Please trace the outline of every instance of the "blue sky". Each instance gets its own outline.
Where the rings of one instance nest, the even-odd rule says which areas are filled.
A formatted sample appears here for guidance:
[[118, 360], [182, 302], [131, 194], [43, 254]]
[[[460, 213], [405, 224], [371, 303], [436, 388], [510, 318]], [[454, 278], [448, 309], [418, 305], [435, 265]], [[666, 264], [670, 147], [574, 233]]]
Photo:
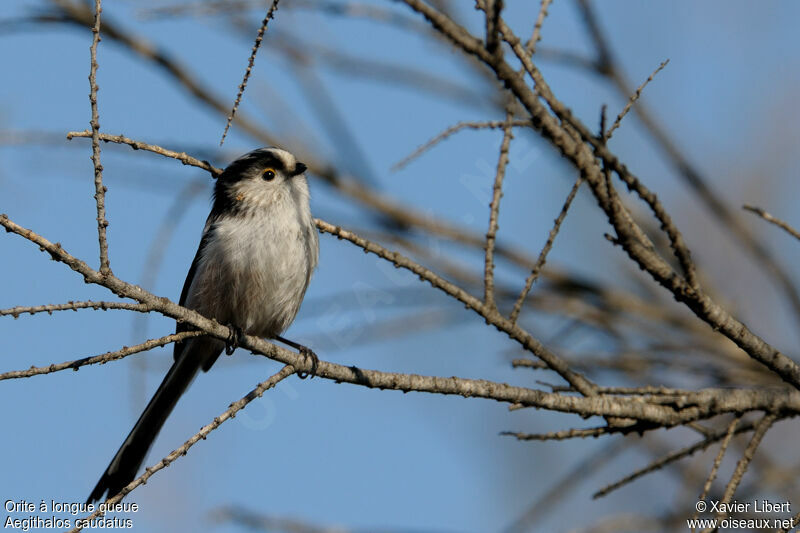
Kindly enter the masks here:
[[[230, 503], [270, 515], [301, 518], [317, 524], [405, 531], [500, 531], [568, 471], [606, 444], [601, 441], [531, 444], [497, 436], [503, 430], [544, 431], [592, 423], [544, 412], [508, 411], [504, 405], [460, 398], [375, 391], [323, 381], [289, 378], [133, 494], [142, 509], [132, 517], [136, 531], [208, 530], [209, 512]], [[776, 1], [759, 10], [750, 2], [604, 2], [596, 8], [629, 80], [637, 86], [667, 57], [671, 63], [645, 91], [644, 101], [729, 204], [756, 203], [797, 225], [798, 61], [795, 32], [800, 4]], [[489, 106], [441, 99], [394, 82], [379, 82], [324, 66], [316, 71], [318, 91], [326, 90], [365, 160], [330, 139], [287, 61], [267, 34], [241, 109], [292, 145], [299, 138], [317, 154], [352, 173], [370, 169], [381, 192], [480, 233], [486, 230], [491, 174], [500, 140], [496, 132], [463, 132], [396, 173], [389, 167], [431, 136], [459, 120], [501, 119]], [[66, 131], [88, 128], [89, 31], [74, 27], [21, 25], [18, 20], [48, 3], [8, 0], [0, 5], [0, 131], [0, 211], [96, 266], [97, 261], [90, 146], [87, 140], [65, 141]], [[413, 276], [390, 267], [342, 241], [323, 236], [320, 265], [289, 337], [312, 344], [322, 359], [383, 370], [482, 378], [533, 386], [534, 376], [509, 367], [517, 346], [442, 294], [422, 290]], [[171, 363], [171, 349], [161, 349], [107, 365], [0, 383], [0, 404], [6, 406], [0, 440], [0, 499], [83, 501]], [[141, 283], [149, 248], [179, 194], [194, 180], [206, 185], [176, 222], [156, 281], [146, 288], [176, 301], [209, 208], [210, 177], [200, 170], [151, 154], [103, 145], [111, 264], [119, 278]], [[217, 149], [225, 118], [203, 106], [158, 69], [105, 38], [99, 52], [101, 130], [212, 158], [218, 166], [258, 145], [234, 124], [223, 151]], [[720, 292], [754, 329], [784, 348], [795, 341], [775, 290], [708, 217], [632, 115], [612, 140], [612, 147], [664, 201], [709, 273], [721, 275]], [[211, 17], [143, 17], [155, 2], [106, 2], [104, 15], [167, 50], [223, 100], [232, 104], [263, 9], [242, 12], [245, 29]], [[99, 354], [173, 331], [171, 321], [150, 316], [145, 333], [125, 311], [83, 311], [0, 319], [4, 371]], [[479, 90], [486, 84], [447, 48], [390, 26], [292, 9], [286, 0], [272, 26], [310, 43], [388, 64], [408, 65]], [[510, 167], [500, 219], [500, 239], [536, 254], [575, 177], [548, 146], [530, 134], [519, 134], [512, 145]], [[152, 465], [275, 370], [278, 364], [239, 351], [199, 377], [173, 413], [146, 462]], [[0, 235], [1, 308], [89, 299], [114, 299], [16, 236]], [[541, 530], [584, 525], [609, 512], [664, 509], [680, 487], [669, 474], [658, 474], [599, 502], [590, 500], [591, 491], [648, 459], [629, 447], [562, 505], [568, 524], [550, 517]], [[621, 253], [604, 240], [605, 221], [583, 190], [551, 256], [553, 263], [624, 286], [629, 269]], [[543, 59], [539, 62], [554, 92], [593, 128], [603, 102], [614, 116], [625, 102], [597, 76]], [[573, 2], [556, 1], [544, 26], [542, 47], [590, 54], [590, 46]], [[351, 228], [374, 228], [374, 220], [349, 199], [312, 178], [312, 209], [317, 216]], [[800, 259], [792, 242], [754, 218], [748, 222], [792, 266]], [[539, 3], [509, 1], [507, 18], [518, 33], [529, 34]], [[437, 251], [477, 271], [482, 255], [433, 240]], [[526, 273], [501, 262], [497, 278], [521, 288]], [[389, 320], [401, 320], [398, 334], [374, 342], [368, 334]], [[538, 334], [550, 330], [547, 318], [531, 314], [525, 324]], [[460, 12], [468, 28], [481, 28], [477, 14], [466, 7]], [[219, 524], [214, 531], [241, 531], [236, 526]]]

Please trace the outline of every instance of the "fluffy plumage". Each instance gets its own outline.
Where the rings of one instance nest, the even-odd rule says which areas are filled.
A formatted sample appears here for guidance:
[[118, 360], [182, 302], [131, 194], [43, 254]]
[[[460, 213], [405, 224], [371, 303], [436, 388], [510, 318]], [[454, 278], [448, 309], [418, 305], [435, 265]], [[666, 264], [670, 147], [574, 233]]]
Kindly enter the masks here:
[[[306, 167], [290, 153], [276, 148], [262, 148], [244, 155], [231, 163], [217, 179], [212, 209], [206, 222], [199, 247], [186, 279], [180, 299], [181, 304], [221, 323], [234, 325], [251, 335], [272, 338], [280, 335], [295, 318], [318, 260], [318, 234], [310, 212], [308, 187], [304, 172]], [[89, 502], [101, 499], [106, 492], [112, 497], [134, 479], [151, 445], [176, 403], [200, 369], [208, 371], [226, 345], [220, 340], [203, 336], [175, 344], [173, 365], [157, 391], [88, 498]], [[191, 327], [178, 323], [177, 332], [185, 331]]]

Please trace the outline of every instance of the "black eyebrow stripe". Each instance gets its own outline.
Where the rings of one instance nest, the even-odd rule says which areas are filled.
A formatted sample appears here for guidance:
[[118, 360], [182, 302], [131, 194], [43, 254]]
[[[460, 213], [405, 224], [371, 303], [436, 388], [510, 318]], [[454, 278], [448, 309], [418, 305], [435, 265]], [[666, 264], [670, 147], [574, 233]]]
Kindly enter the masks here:
[[284, 171], [286, 170], [285, 165], [282, 159], [271, 153], [269, 153], [262, 156], [260, 156], [254, 159], [252, 163], [262, 165], [265, 167], [271, 167], [277, 170]]
[[255, 165], [266, 167], [271, 167], [279, 171], [285, 171], [286, 169], [283, 160], [271, 152], [267, 152], [240, 158], [231, 163], [224, 171], [220, 178], [224, 179], [239, 175]]

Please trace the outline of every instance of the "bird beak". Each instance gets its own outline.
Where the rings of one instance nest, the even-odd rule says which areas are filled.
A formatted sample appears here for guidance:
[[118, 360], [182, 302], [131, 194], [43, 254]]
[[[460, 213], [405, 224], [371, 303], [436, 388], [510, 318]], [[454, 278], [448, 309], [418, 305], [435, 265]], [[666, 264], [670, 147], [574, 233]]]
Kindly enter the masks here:
[[307, 166], [301, 162], [297, 162], [295, 166], [295, 168], [292, 174], [292, 176], [297, 176], [302, 174], [307, 170]]

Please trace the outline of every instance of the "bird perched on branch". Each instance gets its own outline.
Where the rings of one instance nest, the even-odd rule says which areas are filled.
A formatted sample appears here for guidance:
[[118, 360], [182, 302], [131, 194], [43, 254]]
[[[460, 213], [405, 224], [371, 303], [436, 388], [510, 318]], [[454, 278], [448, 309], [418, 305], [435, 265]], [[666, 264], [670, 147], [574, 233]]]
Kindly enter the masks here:
[[[279, 336], [295, 319], [318, 259], [318, 234], [310, 211], [308, 183], [304, 174], [307, 167], [288, 152], [277, 148], [261, 148], [248, 153], [233, 161], [219, 176], [215, 185], [212, 208], [205, 225], [198, 250], [187, 275], [179, 303], [232, 328], [232, 335], [226, 342], [206, 335], [175, 343], [173, 364], [163, 381], [88, 498], [88, 503], [101, 499], [107, 491], [109, 497], [118, 493], [134, 479], [148, 451], [168, 416], [199, 370], [208, 371], [224, 349], [229, 354], [233, 353], [243, 333], [278, 340], [295, 348], [312, 359], [316, 368], [317, 357], [310, 349]], [[190, 330], [192, 326], [178, 322], [177, 332]]]

